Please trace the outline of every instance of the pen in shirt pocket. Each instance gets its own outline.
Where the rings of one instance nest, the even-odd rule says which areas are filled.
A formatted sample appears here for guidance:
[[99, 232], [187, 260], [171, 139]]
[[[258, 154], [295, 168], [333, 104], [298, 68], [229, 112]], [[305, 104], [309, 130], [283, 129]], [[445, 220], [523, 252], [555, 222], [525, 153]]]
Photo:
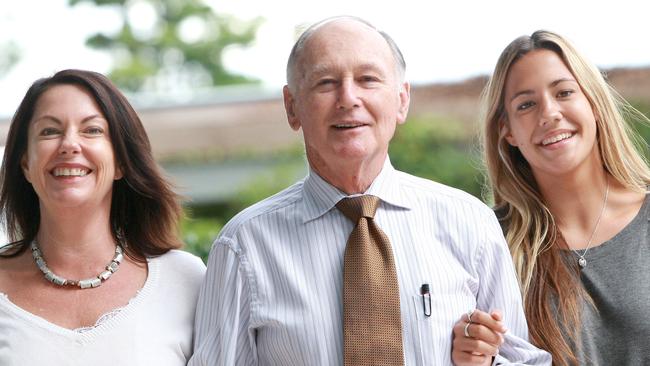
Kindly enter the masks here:
[[420, 292], [422, 296], [422, 302], [424, 315], [427, 317], [431, 317], [431, 299], [430, 288], [428, 283], [422, 284], [422, 285], [420, 289]]

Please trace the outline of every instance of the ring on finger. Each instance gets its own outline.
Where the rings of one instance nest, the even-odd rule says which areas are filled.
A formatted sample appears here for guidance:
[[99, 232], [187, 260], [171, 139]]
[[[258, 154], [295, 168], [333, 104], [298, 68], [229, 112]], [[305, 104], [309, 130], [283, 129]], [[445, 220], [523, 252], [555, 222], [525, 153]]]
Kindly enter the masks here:
[[471, 309], [471, 310], [467, 312], [468, 323], [472, 323], [471, 317], [475, 311], [475, 309]]
[[472, 323], [470, 321], [468, 324], [467, 322], [464, 328], [464, 333], [465, 337], [470, 338], [472, 338], [469, 333], [469, 328]]

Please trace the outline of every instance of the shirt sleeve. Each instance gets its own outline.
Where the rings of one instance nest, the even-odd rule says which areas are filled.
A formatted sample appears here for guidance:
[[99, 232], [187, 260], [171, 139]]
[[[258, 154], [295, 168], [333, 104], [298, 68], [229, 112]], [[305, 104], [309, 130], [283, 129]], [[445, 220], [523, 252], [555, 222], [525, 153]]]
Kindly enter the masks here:
[[187, 366], [238, 365], [257, 365], [254, 330], [250, 325], [250, 302], [251, 296], [249, 284], [242, 266], [242, 256], [235, 248], [231, 240], [224, 238], [219, 238], [213, 245], [208, 261], [207, 274], [200, 290], [195, 321], [194, 354]]
[[521, 297], [511, 256], [497, 220], [493, 213], [489, 212], [488, 219], [483, 221], [486, 227], [482, 228], [484, 237], [481, 242], [485, 245], [480, 247], [477, 253], [477, 269], [480, 280], [479, 292], [477, 298], [477, 308], [485, 311], [502, 310], [504, 324], [508, 330], [505, 334], [504, 343], [499, 350], [499, 354], [494, 361], [494, 365], [551, 365], [551, 354], [537, 348], [528, 342], [528, 329], [523, 309]]

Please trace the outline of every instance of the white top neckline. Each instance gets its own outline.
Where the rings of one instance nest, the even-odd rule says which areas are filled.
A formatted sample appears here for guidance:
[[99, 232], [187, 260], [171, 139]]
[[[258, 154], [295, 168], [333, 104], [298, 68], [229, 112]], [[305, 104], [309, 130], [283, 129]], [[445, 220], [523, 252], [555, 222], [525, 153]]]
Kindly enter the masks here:
[[7, 294], [0, 292], [0, 302], [6, 303], [6, 308], [12, 316], [22, 319], [29, 325], [62, 335], [80, 341], [86, 340], [90, 341], [118, 325], [134, 311], [148, 296], [158, 284], [159, 272], [159, 263], [155, 260], [147, 258], [148, 269], [148, 273], [143, 287], [130, 299], [126, 305], [110, 310], [106, 313], [101, 315], [97, 320], [114, 311], [120, 309], [115, 315], [92, 326], [82, 332], [76, 330], [80, 328], [71, 329], [55, 324], [42, 317], [34, 314], [13, 303], [9, 298]]

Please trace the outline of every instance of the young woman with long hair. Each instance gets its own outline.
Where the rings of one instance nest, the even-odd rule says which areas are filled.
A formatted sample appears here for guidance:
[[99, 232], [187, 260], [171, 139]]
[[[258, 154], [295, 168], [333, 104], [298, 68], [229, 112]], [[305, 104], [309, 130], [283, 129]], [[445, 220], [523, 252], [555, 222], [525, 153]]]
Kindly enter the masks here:
[[[650, 323], [647, 319], [650, 286], [646, 263], [650, 256], [649, 226], [650, 210], [646, 188], [650, 182], [650, 170], [638, 147], [646, 143], [638, 139], [628, 121], [634, 118], [648, 120], [619, 96], [607, 83], [597, 68], [590, 63], [562, 36], [548, 31], [539, 31], [516, 39], [501, 53], [494, 72], [483, 93], [484, 155], [496, 212], [502, 224], [520, 282], [531, 341], [537, 346], [550, 352], [556, 365], [640, 365], [650, 363], [646, 343], [650, 333]], [[492, 326], [499, 317], [477, 310], [470, 316], [464, 315], [454, 329], [454, 360], [458, 365], [484, 364], [498, 348], [501, 336]]]

